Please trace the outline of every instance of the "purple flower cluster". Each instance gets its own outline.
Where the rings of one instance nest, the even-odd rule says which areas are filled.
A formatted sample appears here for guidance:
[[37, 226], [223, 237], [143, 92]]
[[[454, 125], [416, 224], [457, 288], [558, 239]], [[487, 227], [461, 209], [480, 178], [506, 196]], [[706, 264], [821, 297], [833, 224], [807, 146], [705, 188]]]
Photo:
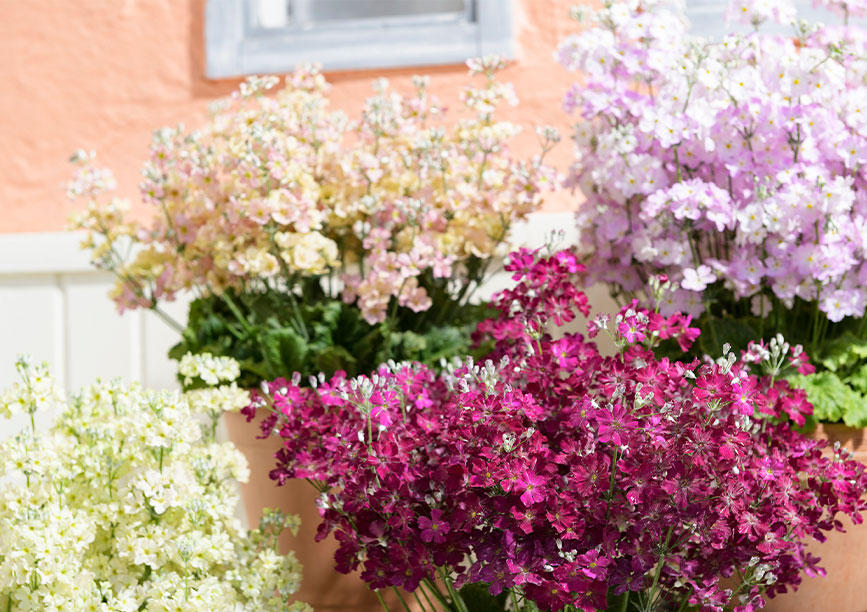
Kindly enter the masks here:
[[800, 572], [823, 573], [804, 544], [841, 525], [835, 516], [840, 511], [859, 523], [867, 480], [864, 466], [792, 430], [786, 423], [811, 411], [802, 391], [758, 372], [756, 362], [768, 353], [797, 367], [807, 368], [804, 354], [784, 346], [756, 347], [739, 360], [730, 352], [717, 361], [682, 363], [654, 357], [651, 348], [668, 337], [688, 346], [697, 334], [687, 315], [666, 316], [630, 305], [609, 322], [602, 316], [591, 323], [591, 333], [610, 333], [619, 347], [618, 355], [604, 356], [580, 334], [550, 332], [588, 309], [586, 296], [574, 286], [583, 268], [569, 251], [542, 258], [527, 250], [512, 255], [508, 266], [517, 285], [494, 296], [500, 316], [479, 326], [478, 339], [494, 339], [496, 348], [483, 366], [468, 361], [439, 375], [418, 364], [385, 364], [370, 376], [348, 379], [342, 375], [301, 387], [299, 377], [266, 383], [246, 412], [252, 419], [258, 409], [269, 409], [261, 427], [266, 435], [277, 431], [285, 443], [270, 477], [281, 483], [290, 478], [309, 478], [321, 491], [319, 539], [333, 532], [338, 540], [337, 568], [345, 573], [359, 568], [372, 588], [398, 586], [410, 591], [445, 580], [451, 593], [468, 583], [486, 583], [493, 595], [507, 589], [546, 610], [605, 610], [607, 598], [639, 593], [648, 610], [662, 610], [678, 601], [710, 610], [750, 611], [763, 606], [763, 596], [779, 593], [800, 582]]
[[[867, 301], [867, 173], [867, 32], [857, 26], [827, 27], [792, 21], [792, 36], [768, 35], [760, 27], [764, 20], [791, 20], [796, 13], [789, 0], [742, 0], [733, 4], [733, 13], [757, 27], [747, 35], [731, 35], [718, 42], [689, 36], [679, 4], [668, 0], [631, 0], [606, 4], [588, 28], [563, 42], [557, 54], [564, 67], [582, 72], [582, 80], [566, 94], [565, 108], [581, 117], [575, 128], [576, 159], [570, 179], [589, 199], [579, 212], [582, 240], [595, 254], [591, 275], [628, 294], [642, 290], [649, 275], [665, 271], [676, 287], [662, 306], [662, 313], [681, 311], [697, 316], [725, 289], [736, 299], [752, 299], [754, 313], [764, 315], [773, 301], [790, 308], [798, 299], [815, 303], [832, 322], [863, 315]], [[822, 1], [847, 17], [865, 14], [864, 2]]]

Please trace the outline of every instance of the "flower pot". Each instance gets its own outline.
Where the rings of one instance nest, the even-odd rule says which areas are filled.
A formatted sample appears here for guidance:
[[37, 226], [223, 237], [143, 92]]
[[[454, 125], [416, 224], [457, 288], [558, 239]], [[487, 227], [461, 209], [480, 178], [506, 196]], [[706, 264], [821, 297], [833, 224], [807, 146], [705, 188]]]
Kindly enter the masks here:
[[[867, 523], [855, 525], [846, 517], [841, 517], [845, 532], [830, 532], [825, 543], [813, 542], [808, 547], [809, 552], [821, 558], [820, 565], [828, 571], [825, 577], [804, 577], [797, 591], [787, 593], [769, 600], [765, 610], [776, 612], [864, 612], [867, 608], [867, 565], [864, 558], [867, 551]], [[858, 462], [867, 463], [867, 429], [859, 429], [837, 424], [820, 424], [811, 437], [830, 440], [831, 445], [838, 441], [841, 447], [853, 452]]]
[[[284, 512], [301, 516], [301, 526], [296, 537], [286, 532], [280, 540], [281, 553], [292, 549], [303, 566], [303, 579], [294, 600], [308, 602], [316, 611], [379, 612], [383, 610], [374, 592], [370, 590], [357, 574], [344, 575], [335, 571], [333, 556], [338, 544], [332, 536], [321, 542], [313, 541], [320, 518], [316, 505], [317, 491], [305, 481], [291, 480], [279, 487], [268, 476], [276, 464], [274, 455], [281, 446], [278, 438], [258, 439], [260, 431], [257, 421], [248, 423], [243, 415], [234, 412], [225, 414], [225, 422], [229, 437], [247, 459], [250, 469], [249, 482], [241, 485], [241, 495], [248, 524], [257, 525], [264, 508], [278, 508]], [[382, 593], [391, 610], [403, 609], [392, 591]]]

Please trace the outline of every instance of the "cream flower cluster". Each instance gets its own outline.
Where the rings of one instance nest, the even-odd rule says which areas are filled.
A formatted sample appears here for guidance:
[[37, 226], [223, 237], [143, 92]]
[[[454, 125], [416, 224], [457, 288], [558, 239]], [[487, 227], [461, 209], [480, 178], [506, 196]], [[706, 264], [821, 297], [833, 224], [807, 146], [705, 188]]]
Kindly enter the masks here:
[[[300, 566], [292, 554], [282, 556], [276, 552], [277, 536], [286, 528], [297, 529], [297, 518], [269, 513], [256, 531], [246, 532], [234, 515], [238, 500], [236, 481], [245, 481], [249, 474], [245, 459], [230, 443], [216, 443], [203, 415], [219, 416], [224, 410], [236, 410], [250, 401], [247, 393], [228, 387], [190, 393], [156, 392], [114, 381], [88, 386], [65, 405], [49, 432], [37, 434], [34, 428], [0, 443], [0, 610], [29, 611], [88, 611], [121, 612], [309, 610], [307, 605], [286, 603], [300, 581]], [[1, 410], [7, 414], [13, 406], [31, 412], [63, 399], [53, 389], [45, 368], [20, 360], [18, 366], [22, 381], [2, 395]], [[189, 366], [211, 374], [213, 363], [194, 366]], [[220, 364], [220, 376], [232, 367]]]
[[427, 78], [416, 78], [411, 95], [395, 93], [382, 78], [356, 120], [328, 108], [327, 83], [315, 67], [305, 67], [286, 77], [285, 88], [275, 92], [276, 77], [252, 77], [229, 99], [214, 105], [210, 121], [197, 131], [169, 127], [156, 132], [142, 185], [142, 197], [160, 212], [147, 225], [127, 220], [121, 200], [97, 204], [98, 194], [113, 184], [109, 173], [94, 168], [92, 154], [77, 154], [81, 167], [68, 189], [69, 197], [89, 199], [90, 206], [74, 223], [89, 233], [85, 243], [96, 266], [114, 271], [120, 279], [113, 296], [121, 308], [150, 307], [184, 289], [216, 295], [228, 289], [297, 291], [303, 280], [319, 276], [332, 294], [358, 306], [371, 324], [383, 320], [391, 298], [417, 312], [429, 308], [432, 300], [419, 281], [425, 273], [466, 283], [468, 260], [488, 260], [501, 249], [511, 225], [539, 206], [541, 189], [556, 183], [542, 158], [557, 136], [543, 131], [542, 154], [528, 161], [514, 158], [507, 146], [520, 127], [493, 117], [499, 105], [517, 103], [512, 88], [493, 77], [505, 65], [500, 58], [489, 57], [468, 62], [471, 74], [482, 77], [482, 87], [467, 87], [462, 96], [466, 117], [449, 123], [444, 121], [444, 108], [430, 92]]
[[15, 382], [7, 389], [0, 391], [0, 417], [9, 418], [15, 414], [29, 414], [32, 422], [37, 407], [44, 409], [52, 409], [63, 402], [63, 395], [50, 376], [47, 365], [43, 363], [39, 364], [33, 363], [27, 356], [20, 356], [16, 362], [16, 369], [19, 373], [21, 380]]
[[179, 365], [179, 372], [184, 378], [184, 385], [189, 386], [196, 378], [200, 379], [207, 385], [215, 386], [222, 382], [232, 382], [240, 376], [240, 368], [238, 362], [229, 357], [221, 356], [215, 356], [209, 353], [204, 353], [195, 355], [188, 353], [181, 358]]

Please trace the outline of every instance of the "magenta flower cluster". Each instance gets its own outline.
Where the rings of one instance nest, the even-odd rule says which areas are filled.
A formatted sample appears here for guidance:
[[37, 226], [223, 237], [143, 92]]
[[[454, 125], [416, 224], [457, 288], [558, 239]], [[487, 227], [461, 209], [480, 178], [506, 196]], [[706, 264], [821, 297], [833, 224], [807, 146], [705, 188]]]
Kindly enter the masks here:
[[290, 478], [308, 478], [321, 489], [319, 539], [333, 532], [338, 540], [337, 568], [345, 573], [359, 568], [372, 588], [396, 586], [409, 590], [444, 579], [458, 589], [469, 583], [486, 583], [493, 595], [506, 589], [546, 610], [604, 610], [608, 597], [640, 597], [645, 610], [661, 610], [678, 601], [710, 610], [752, 611], [763, 606], [763, 596], [783, 592], [800, 582], [800, 572], [820, 573], [819, 559], [805, 551], [805, 542], [841, 525], [834, 516], [842, 512], [859, 523], [867, 480], [864, 466], [792, 430], [787, 423], [812, 411], [803, 393], [759, 369], [768, 358], [808, 370], [804, 353], [785, 345], [757, 346], [738, 360], [730, 352], [716, 362], [680, 363], [654, 357], [652, 346], [671, 337], [688, 346], [698, 333], [683, 314], [665, 316], [630, 304], [610, 322], [599, 316], [591, 325], [591, 333], [611, 333], [620, 351], [603, 357], [594, 343], [580, 334], [549, 331], [588, 311], [587, 298], [574, 284], [583, 268], [570, 251], [542, 257], [525, 250], [509, 257], [516, 286], [494, 297], [500, 316], [479, 326], [478, 339], [494, 339], [495, 349], [483, 366], [468, 361], [439, 375], [418, 364], [385, 364], [374, 375], [349, 379], [341, 375], [301, 387], [299, 377], [267, 383], [245, 411], [251, 419], [259, 409], [270, 409], [261, 426], [266, 435], [277, 431], [285, 443], [270, 477], [281, 483]]
[[[570, 179], [589, 199], [579, 212], [583, 243], [596, 254], [590, 274], [627, 294], [643, 290], [649, 275], [665, 271], [676, 286], [662, 305], [662, 312], [682, 311], [698, 316], [724, 289], [736, 300], [751, 300], [754, 314], [765, 315], [774, 303], [790, 308], [799, 300], [815, 303], [831, 322], [864, 315], [867, 300], [867, 139], [866, 30], [855, 25], [825, 26], [793, 21], [796, 13], [790, 0], [738, 0], [729, 11], [756, 28], [748, 34], [733, 34], [716, 41], [690, 36], [679, 3], [668, 0], [606, 2], [588, 28], [564, 41], [558, 52], [559, 62], [582, 75], [566, 96], [563, 106], [581, 119], [575, 127], [576, 157]], [[816, 3], [829, 6], [847, 19], [867, 14], [863, 1], [825, 0]], [[792, 25], [789, 36], [767, 34], [762, 23], [774, 19]]]

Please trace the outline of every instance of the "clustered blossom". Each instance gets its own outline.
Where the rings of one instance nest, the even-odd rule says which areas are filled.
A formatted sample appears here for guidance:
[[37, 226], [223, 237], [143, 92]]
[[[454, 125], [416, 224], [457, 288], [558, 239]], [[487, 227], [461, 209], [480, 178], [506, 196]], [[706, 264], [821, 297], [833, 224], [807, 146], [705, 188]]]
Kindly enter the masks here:
[[497, 342], [484, 366], [467, 361], [440, 375], [417, 363], [383, 364], [373, 375], [349, 379], [342, 375], [302, 388], [298, 377], [268, 383], [245, 411], [250, 419], [264, 409], [263, 434], [279, 433], [284, 443], [271, 477], [281, 483], [290, 478], [308, 478], [321, 488], [319, 538], [333, 531], [339, 544], [337, 569], [346, 572], [357, 569], [373, 588], [397, 587], [434, 593], [445, 580], [452, 602], [461, 600], [451, 587], [485, 582], [493, 595], [509, 589], [513, 603], [530, 599], [542, 610], [605, 610], [607, 596], [641, 592], [645, 610], [674, 609], [686, 602], [706, 610], [752, 611], [763, 606], [763, 596], [781, 593], [800, 582], [800, 571], [823, 572], [804, 544], [839, 526], [838, 511], [860, 523], [867, 478], [864, 467], [821, 441], [809, 439], [788, 427], [788, 419], [801, 420], [811, 409], [803, 393], [776, 376], [783, 366], [809, 368], [802, 350], [775, 339], [771, 345], [757, 344], [739, 361], [730, 351], [717, 361], [683, 363], [656, 358], [651, 348], [668, 337], [688, 345], [698, 333], [684, 314], [664, 315], [630, 304], [611, 321], [598, 316], [591, 325], [592, 333], [610, 332], [620, 352], [607, 358], [579, 333], [550, 334], [551, 327], [570, 321], [577, 311], [587, 314], [587, 298], [573, 283], [583, 268], [569, 251], [541, 258], [525, 250], [511, 255], [508, 267], [518, 284], [493, 298], [500, 316], [481, 325], [477, 334]]
[[827, 8], [828, 10], [841, 16], [844, 18], [844, 23], [848, 23], [849, 17], [867, 17], [867, 1], [863, 0], [813, 0], [814, 6]]
[[237, 481], [245, 481], [250, 474], [244, 457], [229, 443], [217, 443], [207, 422], [228, 410], [236, 410], [250, 402], [249, 392], [223, 387], [184, 394], [148, 391], [136, 385], [125, 387], [118, 381], [97, 383], [84, 389], [67, 404], [47, 389], [53, 388], [45, 368], [20, 359], [17, 365], [22, 381], [2, 395], [0, 411], [37, 411], [60, 402], [61, 412], [48, 432], [37, 433], [34, 426], [0, 443], [0, 609], [19, 611], [183, 612], [218, 611], [311, 610], [305, 603], [287, 604], [287, 599], [297, 590], [302, 570], [293, 555], [279, 555], [276, 538], [287, 528], [297, 529], [298, 519], [270, 511], [257, 530], [246, 532], [234, 514], [238, 504]]
[[[490, 56], [468, 62], [471, 75], [482, 75], [482, 87], [468, 86], [461, 95], [469, 116], [446, 124], [445, 109], [429, 91], [428, 78], [416, 77], [411, 95], [398, 94], [381, 78], [355, 121], [329, 108], [328, 85], [316, 67], [302, 68], [286, 77], [285, 88], [273, 93], [277, 77], [252, 77], [229, 99], [215, 105], [210, 122], [196, 131], [167, 127], [156, 132], [141, 187], [143, 200], [156, 208], [157, 216], [144, 225], [125, 218], [123, 201], [98, 204], [99, 193], [112, 185], [105, 172], [93, 168], [90, 154], [77, 156], [84, 165], [68, 189], [70, 196], [88, 199], [91, 205], [74, 223], [89, 234], [84, 244], [98, 267], [114, 271], [119, 278], [113, 297], [120, 308], [152, 307], [186, 289], [204, 295], [271, 289], [295, 293], [306, 279], [321, 278], [329, 295], [357, 305], [368, 323], [382, 322], [392, 299], [415, 312], [426, 311], [433, 302], [423, 280], [453, 279], [458, 289], [477, 280], [466, 266], [471, 259], [490, 260], [507, 237], [510, 226], [538, 206], [542, 188], [556, 182], [540, 156], [528, 161], [515, 158], [507, 146], [520, 127], [494, 118], [498, 105], [517, 102], [511, 87], [494, 79], [504, 61]], [[552, 147], [556, 135], [547, 135], [542, 150]]]
[[52, 411], [64, 401], [63, 395], [51, 376], [45, 363], [33, 363], [27, 356], [21, 356], [16, 362], [16, 369], [20, 374], [21, 380], [13, 382], [11, 386], [0, 391], [0, 417], [9, 418], [16, 414], [28, 414], [31, 422], [31, 427], [35, 427], [34, 415], [37, 409]]
[[230, 357], [213, 355], [208, 353], [194, 355], [187, 352], [181, 359], [178, 365], [179, 374], [183, 377], [184, 386], [190, 386], [196, 378], [210, 386], [216, 386], [223, 382], [230, 382], [236, 380], [240, 374], [240, 368], [238, 362]]
[[[744, 0], [732, 3], [730, 14], [757, 27], [748, 34], [728, 35], [720, 43], [690, 36], [678, 2], [663, 0], [608, 2], [587, 29], [563, 42], [557, 58], [567, 69], [582, 71], [584, 78], [570, 89], [564, 101], [565, 110], [581, 116], [574, 133], [576, 159], [569, 181], [589, 198], [579, 213], [581, 243], [594, 252], [591, 279], [605, 281], [626, 295], [642, 291], [650, 274], [665, 272], [677, 288], [662, 305], [662, 313], [680, 311], [698, 315], [724, 290], [736, 300], [752, 298], [753, 313], [764, 316], [772, 301], [790, 309], [798, 299], [813, 303], [832, 321], [863, 316], [867, 302], [867, 146], [867, 35], [856, 26], [820, 26], [796, 21], [790, 36], [763, 34], [760, 23], [771, 20], [789, 22], [795, 14], [790, 2], [778, 0]], [[864, 2], [821, 2], [851, 16], [865, 14]]]

